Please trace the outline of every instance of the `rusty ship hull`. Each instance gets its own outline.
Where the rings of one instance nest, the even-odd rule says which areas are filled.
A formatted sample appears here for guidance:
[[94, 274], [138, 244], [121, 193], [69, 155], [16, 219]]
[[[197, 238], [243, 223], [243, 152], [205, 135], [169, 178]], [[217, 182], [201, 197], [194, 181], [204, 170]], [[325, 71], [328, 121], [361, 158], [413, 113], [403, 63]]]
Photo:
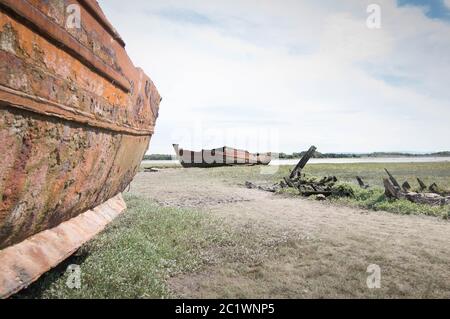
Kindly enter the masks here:
[[125, 209], [121, 195], [138, 171], [143, 156], [148, 148], [158, 114], [160, 95], [150, 78], [140, 69], [135, 67], [127, 55], [124, 42], [106, 18], [95, 0], [0, 0], [0, 244], [0, 297], [6, 297], [26, 286], [46, 271], [53, 267], [104, 228], [106, 224]]
[[270, 153], [261, 154], [259, 153], [251, 153], [247, 151], [228, 147], [223, 147], [211, 150], [193, 151], [181, 149], [177, 143], [173, 145], [178, 161], [179, 159], [181, 165], [185, 168], [199, 167], [203, 168], [228, 166], [245, 165], [267, 165], [271, 162], [272, 158]]

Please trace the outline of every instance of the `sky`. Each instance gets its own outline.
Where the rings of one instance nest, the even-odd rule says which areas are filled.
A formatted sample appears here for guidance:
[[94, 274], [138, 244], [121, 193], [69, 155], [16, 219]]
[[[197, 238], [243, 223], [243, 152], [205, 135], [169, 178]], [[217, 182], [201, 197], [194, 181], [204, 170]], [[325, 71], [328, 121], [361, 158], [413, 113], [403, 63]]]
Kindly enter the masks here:
[[[178, 143], [186, 149], [212, 148], [226, 145], [258, 152], [270, 151], [288, 153], [302, 151], [315, 144], [320, 152], [362, 152], [385, 151], [426, 152], [450, 150], [450, 0], [370, 0], [273, 1], [261, 0], [194, 1], [190, 0], [129, 0], [126, 6], [122, 0], [100, 0], [103, 10], [127, 44], [126, 48], [135, 65], [141, 67], [153, 80], [163, 98], [155, 130], [148, 153], [173, 154], [172, 143]], [[368, 5], [378, 4], [379, 16], [375, 15]], [[379, 22], [375, 28], [367, 20]]]

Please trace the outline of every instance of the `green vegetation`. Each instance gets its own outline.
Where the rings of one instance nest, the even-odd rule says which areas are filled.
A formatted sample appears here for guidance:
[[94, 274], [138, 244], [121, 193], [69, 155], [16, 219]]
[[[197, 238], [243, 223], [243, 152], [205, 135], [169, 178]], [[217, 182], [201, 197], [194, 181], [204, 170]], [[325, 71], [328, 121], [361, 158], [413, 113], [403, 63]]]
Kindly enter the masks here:
[[160, 154], [151, 154], [149, 155], [144, 155], [143, 160], [173, 160], [173, 156], [172, 155]]
[[[13, 298], [170, 298], [179, 296], [236, 298], [299, 297], [399, 297], [448, 296], [447, 273], [447, 252], [443, 250], [446, 232], [441, 226], [441, 221], [424, 219], [422, 224], [408, 218], [395, 218], [385, 213], [373, 219], [349, 211], [341, 221], [341, 214], [334, 214], [334, 206], [303, 205], [318, 208], [295, 212], [285, 207], [296, 208], [298, 201], [263, 199], [256, 195], [257, 201], [249, 201], [248, 212], [242, 212], [241, 205], [223, 204], [223, 219], [200, 207], [193, 209], [176, 208], [184, 205], [182, 199], [167, 203], [175, 207], [164, 207], [136, 194], [125, 195], [128, 211], [110, 224], [104, 232], [85, 245], [73, 256]], [[340, 181], [336, 188], [353, 196], [346, 198], [330, 198], [330, 203], [406, 214], [423, 214], [448, 218], [449, 208], [418, 205], [405, 201], [390, 201], [385, 198], [381, 186], [385, 166], [401, 181], [407, 179], [413, 184], [413, 177], [419, 176], [428, 184], [435, 182], [442, 187], [450, 188], [450, 163], [421, 163], [417, 164], [321, 164], [307, 165], [305, 171], [310, 177], [336, 175]], [[214, 185], [208, 196], [217, 196], [224, 183], [232, 185], [237, 193], [242, 190], [235, 186], [248, 181], [276, 183], [293, 168], [284, 165], [270, 175], [261, 174], [267, 167], [245, 167], [181, 170], [159, 175], [143, 174], [137, 178], [137, 182], [159, 184], [157, 178], [164, 180], [172, 174], [171, 188], [159, 190], [161, 194], [180, 191], [180, 180], [187, 181], [185, 185]], [[388, 269], [386, 284], [379, 291], [368, 291], [365, 287], [367, 262], [382, 264]], [[69, 289], [66, 284], [68, 278], [67, 267], [73, 264], [81, 266], [81, 289]], [[423, 242], [404, 234], [397, 236], [397, 229], [403, 226], [420, 235]], [[357, 174], [373, 187], [367, 190], [359, 189], [354, 178]], [[278, 202], [277, 206], [270, 206], [274, 215], [259, 214], [260, 208], [270, 202]], [[155, 196], [154, 191], [135, 186], [131, 188], [143, 196]], [[383, 233], [396, 246], [388, 246], [388, 242], [376, 240], [379, 235], [374, 229]], [[195, 196], [201, 187], [192, 187], [189, 191], [183, 193], [185, 197]], [[297, 196], [298, 190], [288, 189], [282, 193]], [[423, 224], [429, 229], [420, 233]]]
[[[369, 189], [362, 189], [358, 186], [348, 183], [340, 183], [335, 186], [337, 192], [344, 194], [353, 194], [350, 196], [333, 196], [328, 198], [334, 203], [378, 211], [384, 211], [406, 215], [416, 215], [421, 214], [430, 216], [441, 217], [447, 220], [450, 216], [450, 206], [432, 206], [413, 203], [407, 200], [391, 200], [385, 197], [383, 188], [376, 187]], [[292, 196], [300, 196], [298, 190], [293, 188], [287, 188], [279, 191], [280, 194]]]
[[[182, 272], [191, 272], [197, 269], [202, 263], [201, 248], [213, 245], [220, 245], [227, 241], [228, 233], [222, 229], [218, 230], [219, 223], [215, 223], [209, 216], [193, 211], [171, 208], [164, 208], [139, 197], [129, 195], [125, 197], [128, 207], [127, 212], [112, 223], [103, 233], [81, 248], [79, 252], [61, 265], [48, 273], [26, 290], [14, 298], [166, 298], [170, 296], [166, 283], [167, 278]], [[68, 275], [65, 271], [70, 264], [81, 265], [82, 277], [82, 289], [69, 289], [66, 285]]]
[[351, 188], [354, 195], [350, 197], [336, 197], [331, 200], [335, 202], [377, 211], [386, 211], [394, 213], [409, 215], [412, 214], [422, 214], [432, 216], [441, 217], [445, 219], [449, 219], [450, 210], [450, 206], [432, 206], [413, 203], [407, 200], [391, 200], [385, 197], [383, 188], [376, 187], [369, 189], [362, 189], [355, 185], [345, 183], [346, 187]]
[[[435, 182], [441, 187], [446, 189], [450, 189], [450, 162], [434, 163], [357, 163], [335, 164], [308, 164], [305, 168], [303, 172], [309, 175], [318, 177], [329, 176], [336, 176], [339, 181], [357, 184], [355, 177], [359, 176], [363, 178], [364, 182], [372, 186], [383, 186], [383, 177], [387, 177], [384, 168], [388, 169], [397, 179], [401, 183], [408, 180], [412, 187], [417, 189], [418, 185], [416, 178], [420, 177], [428, 186]], [[277, 167], [272, 167], [252, 166], [254, 167], [240, 166], [229, 168], [225, 167], [221, 168], [208, 169], [207, 174], [224, 180], [232, 184], [239, 183], [243, 184], [245, 181], [266, 182], [279, 182], [284, 176], [288, 176], [293, 167], [284, 165]]]
[[[392, 201], [384, 197], [383, 177], [387, 177], [384, 168], [388, 169], [401, 183], [408, 180], [413, 188], [418, 189], [417, 176], [428, 185], [435, 183], [443, 189], [450, 189], [450, 162], [440, 163], [362, 163], [340, 164], [310, 164], [305, 167], [304, 173], [313, 177], [336, 176], [340, 183], [340, 187], [350, 188], [356, 195], [352, 198], [333, 198], [333, 202], [375, 210], [382, 210], [402, 214], [422, 214], [447, 218], [450, 211], [450, 206], [438, 207], [431, 207], [427, 205], [418, 205], [405, 200]], [[230, 183], [238, 183], [242, 184], [248, 181], [274, 183], [281, 181], [284, 176], [288, 176], [292, 166], [280, 166], [275, 173], [267, 175], [261, 174], [261, 167], [234, 167], [233, 169], [219, 168], [211, 170], [210, 173]], [[366, 191], [358, 187], [355, 176], [361, 176], [366, 184], [372, 187]], [[297, 190], [282, 190], [290, 195], [298, 194]]]

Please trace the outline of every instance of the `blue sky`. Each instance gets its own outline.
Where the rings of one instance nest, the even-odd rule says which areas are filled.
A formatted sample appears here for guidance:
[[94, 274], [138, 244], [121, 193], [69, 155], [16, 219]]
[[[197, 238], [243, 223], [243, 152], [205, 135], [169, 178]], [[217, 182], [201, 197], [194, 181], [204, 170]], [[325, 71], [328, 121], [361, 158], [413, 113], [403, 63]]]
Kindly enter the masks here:
[[427, 17], [434, 19], [441, 19], [445, 20], [450, 21], [450, 9], [448, 6], [448, 1], [442, 0], [397, 0], [398, 6], [413, 6], [420, 7], [424, 8], [424, 12]]
[[368, 17], [367, 6], [375, 1], [362, 0], [284, 1], [248, 0], [210, 1], [134, 0], [128, 7], [118, 0], [101, 0], [100, 4], [127, 44], [127, 51], [137, 66], [142, 67], [155, 83], [163, 97], [160, 114], [149, 153], [172, 153], [171, 144], [178, 143], [187, 148], [217, 147], [225, 144], [255, 151], [300, 151], [315, 143], [322, 152], [418, 151], [450, 150], [450, 34], [450, 0], [421, 1], [417, 0], [377, 0], [381, 10], [381, 29], [369, 29], [365, 23]]

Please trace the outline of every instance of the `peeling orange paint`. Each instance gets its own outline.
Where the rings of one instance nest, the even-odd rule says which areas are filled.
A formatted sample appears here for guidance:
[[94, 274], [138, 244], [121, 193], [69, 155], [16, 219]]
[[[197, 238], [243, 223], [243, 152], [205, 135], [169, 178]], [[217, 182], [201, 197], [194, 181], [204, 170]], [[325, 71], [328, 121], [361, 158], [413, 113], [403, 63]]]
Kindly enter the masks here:
[[[76, 238], [70, 236], [80, 236], [79, 232], [62, 232], [70, 244], [58, 241], [58, 256], [51, 256], [54, 243], [48, 242], [53, 236], [41, 236], [42, 232], [73, 221], [78, 216], [104, 203], [124, 190], [138, 171], [140, 162], [148, 147], [153, 132], [161, 98], [154, 84], [141, 70], [133, 65], [125, 50], [123, 41], [106, 19], [95, 0], [0, 0], [0, 152], [7, 154], [0, 158], [0, 250], [0, 259], [8, 249], [8, 262], [23, 263], [22, 257], [11, 255], [11, 248], [25, 241], [39, 237], [39, 253], [29, 251], [35, 263], [23, 265], [21, 283], [16, 286], [4, 272], [17, 277], [10, 269], [0, 268], [0, 295], [6, 295], [31, 281], [91, 236]], [[80, 5], [82, 27], [76, 30], [65, 28], [65, 8], [72, 4]], [[78, 227], [85, 227], [92, 235], [102, 228], [103, 224], [77, 222]], [[74, 240], [79, 240], [78, 245], [73, 245]]]

